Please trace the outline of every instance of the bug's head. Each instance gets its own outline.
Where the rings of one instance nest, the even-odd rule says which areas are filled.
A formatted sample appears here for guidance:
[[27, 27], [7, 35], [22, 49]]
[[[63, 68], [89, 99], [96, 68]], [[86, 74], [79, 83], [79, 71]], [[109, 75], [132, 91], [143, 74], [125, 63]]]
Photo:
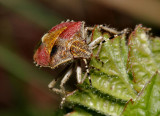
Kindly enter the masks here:
[[[72, 36], [74, 36], [75, 32], [81, 30], [78, 28], [81, 28], [82, 22], [65, 22], [55, 26], [50, 30], [41, 38], [41, 42], [37, 48], [34, 54], [33, 58], [35, 63], [40, 66], [43, 67], [48, 67], [50, 66], [52, 61], [50, 60], [53, 60], [53, 56], [50, 54], [54, 51], [51, 50], [58, 50], [56, 49], [51, 49], [55, 46], [56, 42], [57, 40], [58, 42], [59, 37], [62, 39], [68, 39]], [[52, 65], [53, 67], [53, 64]]]

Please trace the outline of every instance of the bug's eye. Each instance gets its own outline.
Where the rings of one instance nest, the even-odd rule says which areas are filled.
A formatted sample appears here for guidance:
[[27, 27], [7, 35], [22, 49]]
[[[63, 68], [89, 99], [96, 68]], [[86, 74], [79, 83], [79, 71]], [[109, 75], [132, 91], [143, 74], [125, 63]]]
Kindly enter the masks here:
[[52, 55], [56, 54], [57, 50], [58, 50], [58, 46], [56, 45], [54, 45], [51, 52], [50, 56], [54, 56]]

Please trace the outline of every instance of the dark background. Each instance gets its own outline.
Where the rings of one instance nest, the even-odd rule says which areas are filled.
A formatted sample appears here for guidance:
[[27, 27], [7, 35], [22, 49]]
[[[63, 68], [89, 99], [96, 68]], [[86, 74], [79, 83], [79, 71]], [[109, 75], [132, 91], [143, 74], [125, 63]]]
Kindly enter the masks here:
[[[0, 116], [16, 116], [20, 115], [33, 116], [48, 116], [58, 115], [54, 113], [62, 114], [57, 110], [61, 99], [59, 95], [56, 94], [49, 91], [47, 85], [53, 78], [57, 77], [61, 69], [60, 68], [53, 70], [46, 68], [39, 68], [34, 66], [32, 57], [34, 52], [34, 48], [42, 36], [53, 26], [60, 23], [61, 21], [65, 21], [68, 19], [78, 21], [82, 20], [85, 21], [87, 26], [93, 26], [96, 24], [107, 24], [108, 26], [116, 28], [117, 30], [121, 30], [125, 28], [129, 28], [134, 29], [135, 25], [142, 23], [144, 26], [151, 27], [153, 35], [160, 36], [160, 0], [0, 0]], [[69, 84], [66, 86], [70, 86]]]

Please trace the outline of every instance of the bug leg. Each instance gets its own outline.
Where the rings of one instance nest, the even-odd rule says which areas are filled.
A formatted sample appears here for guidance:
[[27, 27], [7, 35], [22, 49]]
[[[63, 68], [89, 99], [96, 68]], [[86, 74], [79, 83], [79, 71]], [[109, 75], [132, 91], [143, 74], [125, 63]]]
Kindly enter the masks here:
[[[77, 81], [78, 83], [81, 83], [82, 80], [81, 80], [81, 76], [82, 76], [82, 69], [80, 65], [79, 62], [76, 62]], [[62, 99], [61, 103], [60, 103], [60, 108], [63, 108], [63, 105], [65, 103], [65, 100], [67, 96], [73, 95], [76, 92], [76, 90], [69, 93], [65, 94], [65, 96]], [[71, 75], [71, 73], [69, 73], [70, 71], [72, 71], [72, 69], [69, 70], [68, 72], [68, 76]], [[63, 78], [66, 81], [66, 79]], [[69, 80], [67, 79], [67, 80]], [[69, 78], [69, 77], [68, 77]], [[63, 83], [64, 84], [64, 83]], [[61, 86], [61, 85], [60, 86]]]
[[74, 94], [77, 90], [75, 90], [69, 93], [64, 97], [63, 96], [62, 100], [60, 104], [60, 107], [62, 110], [63, 106], [64, 102], [65, 104], [66, 97], [67, 97]]
[[60, 107], [62, 110], [63, 106], [64, 102], [65, 104], [66, 97], [65, 95], [62, 99], [61, 104], [60, 102]]
[[102, 46], [102, 42], [101, 40], [99, 47], [98, 45], [98, 50], [96, 54], [96, 58], [99, 58], [99, 54], [101, 50]]
[[118, 31], [113, 28], [109, 28], [109, 27], [103, 25], [99, 25], [100, 28], [106, 31], [114, 34], [117, 34], [122, 33]]
[[57, 81], [58, 80], [54, 79], [48, 84], [48, 88], [51, 89], [54, 87]]
[[86, 43], [90, 43], [91, 41], [91, 35], [88, 36], [88, 32], [94, 30], [94, 27], [85, 27], [84, 32], [84, 38], [86, 39]]
[[70, 68], [65, 75], [61, 81], [60, 87], [61, 89], [60, 88], [62, 95], [63, 95], [62, 100], [60, 104], [60, 107], [62, 110], [63, 106], [64, 102], [65, 104], [66, 94], [65, 90], [64, 85], [67, 81], [73, 72], [73, 68]]
[[128, 31], [132, 31], [128, 28], [124, 29], [119, 33], [119, 35], [128, 34], [130, 32]]
[[102, 36], [101, 36], [97, 38], [91, 42], [88, 46], [92, 49], [98, 44], [102, 41], [104, 40]]
[[55, 92], [62, 95], [65, 95], [65, 90], [63, 85], [64, 85], [71, 75], [72, 73], [73, 68], [72, 70], [71, 66], [61, 81], [60, 88], [61, 89], [54, 88], [55, 85], [57, 81], [58, 80], [54, 79], [50, 82], [48, 86], [49, 88], [50, 89]]
[[[96, 56], [97, 59], [99, 56], [100, 50], [101, 52], [102, 43], [106, 42], [102, 36], [101, 36], [92, 41], [89, 45], [90, 48], [93, 49], [98, 46], [98, 50]], [[116, 33], [117, 34], [112, 36], [108, 39], [111, 39], [117, 36], [124, 35], [122, 34], [127, 34], [129, 30], [129, 28], [128, 30], [127, 28], [119, 32], [117, 31], [118, 32], [113, 32], [116, 30], [113, 31], [113, 29], [110, 30], [112, 31], [112, 33]], [[99, 26], [102, 27], [106, 28], [106, 27], [105, 27], [101, 25]], [[109, 31], [107, 30], [108, 29], [110, 29], [110, 28], [107, 27], [107, 29], [105, 30]], [[98, 45], [99, 43], [99, 47]]]
[[80, 65], [79, 66], [79, 62], [77, 62], [76, 65], [76, 71], [77, 77], [76, 75], [77, 79], [77, 83], [81, 83], [82, 79], [81, 80], [82, 74], [82, 69]]
[[65, 75], [61, 81], [60, 87], [63, 94], [65, 95], [65, 90], [64, 85], [67, 81], [71, 75], [73, 71], [73, 70], [74, 69], [70, 68]]
[[94, 30], [94, 27], [86, 27], [84, 30], [84, 36], [86, 37], [87, 36], [87, 32], [90, 31]]
[[[126, 34], [128, 31], [128, 29], [125, 29], [121, 31], [116, 31], [115, 29], [111, 28], [101, 25], [100, 24], [99, 28], [103, 29], [109, 32], [115, 34], [111, 37], [109, 38], [114, 38], [114, 37], [119, 35]], [[89, 47], [92, 49], [94, 49], [100, 42], [104, 43], [105, 41], [103, 37], [104, 36], [101, 36], [97, 38], [89, 43]], [[86, 29], [87, 31], [87, 26]], [[86, 31], [86, 33], [87, 33], [87, 32]], [[87, 37], [87, 36], [86, 35], [86, 37]]]
[[128, 33], [129, 31], [129, 29], [127, 28], [121, 31], [117, 31], [116, 29], [107, 27], [108, 26], [100, 25], [99, 24], [99, 28], [103, 29], [104, 30], [113, 34], [115, 35], [113, 36], [116, 36]]
[[88, 76], [90, 84], [91, 85], [92, 85], [91, 78], [89, 72], [88, 64], [86, 59], [83, 59], [83, 60], [85, 64], [86, 72], [83, 78], [81, 83], [83, 83], [87, 76]]
[[62, 90], [55, 88], [54, 87], [57, 81], [58, 80], [54, 79], [48, 84], [48, 88], [55, 92], [59, 94], [62, 94]]

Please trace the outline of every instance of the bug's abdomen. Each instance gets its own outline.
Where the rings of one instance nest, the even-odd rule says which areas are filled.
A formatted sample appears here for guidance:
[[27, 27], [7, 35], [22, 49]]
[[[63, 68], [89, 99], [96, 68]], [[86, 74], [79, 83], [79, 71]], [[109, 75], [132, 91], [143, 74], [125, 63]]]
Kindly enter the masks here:
[[85, 59], [90, 58], [91, 54], [91, 51], [88, 46], [84, 41], [76, 40], [78, 41], [74, 41], [71, 45], [70, 50], [72, 54], [74, 57], [75, 58], [87, 58]]

